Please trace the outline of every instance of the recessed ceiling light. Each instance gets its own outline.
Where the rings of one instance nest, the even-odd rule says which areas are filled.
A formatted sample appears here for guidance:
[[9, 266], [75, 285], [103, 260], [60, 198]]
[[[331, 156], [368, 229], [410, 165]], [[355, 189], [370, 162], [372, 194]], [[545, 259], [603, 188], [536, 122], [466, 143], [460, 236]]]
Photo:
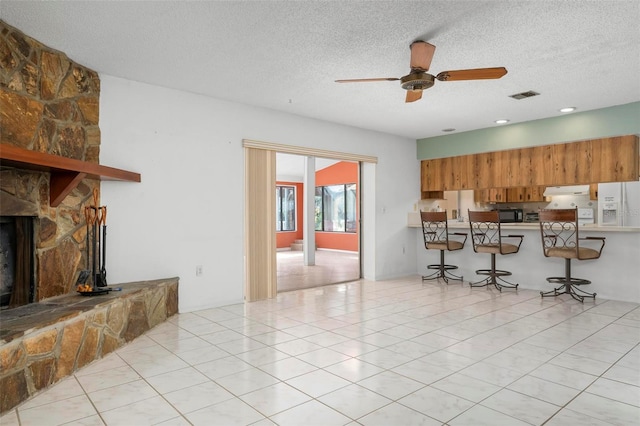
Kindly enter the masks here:
[[509, 120], [507, 119], [499, 119], [494, 122], [497, 124], [505, 124], [509, 122]]
[[560, 112], [565, 113], [572, 112], [576, 110], [576, 107], [566, 107], [559, 110]]
[[452, 132], [456, 130], [455, 128], [446, 128], [441, 130], [443, 131], [441, 132]]

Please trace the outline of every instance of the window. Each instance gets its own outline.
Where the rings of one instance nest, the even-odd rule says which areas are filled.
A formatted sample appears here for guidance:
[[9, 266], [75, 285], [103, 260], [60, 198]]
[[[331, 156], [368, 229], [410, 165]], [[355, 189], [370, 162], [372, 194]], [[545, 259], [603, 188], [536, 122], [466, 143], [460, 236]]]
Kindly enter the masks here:
[[276, 231], [295, 231], [296, 205], [295, 186], [276, 186]]
[[340, 232], [356, 232], [356, 184], [335, 185], [316, 187], [315, 194], [315, 230], [319, 231]]

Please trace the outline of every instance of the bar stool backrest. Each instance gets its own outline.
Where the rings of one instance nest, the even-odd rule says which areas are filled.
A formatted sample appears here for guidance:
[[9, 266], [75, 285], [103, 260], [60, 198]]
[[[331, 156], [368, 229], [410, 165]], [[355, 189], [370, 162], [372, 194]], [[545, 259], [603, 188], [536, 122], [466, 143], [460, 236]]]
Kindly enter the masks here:
[[473, 211], [469, 210], [468, 212], [473, 245], [474, 251], [478, 251], [477, 249], [481, 246], [501, 246], [502, 242], [502, 238], [498, 211]]
[[420, 211], [423, 233], [424, 243], [427, 248], [429, 244], [436, 243], [443, 243], [448, 244], [448, 236], [447, 215], [446, 211], [440, 212], [424, 212]]
[[567, 251], [575, 250], [576, 254], [579, 252], [579, 231], [577, 219], [577, 208], [573, 209], [543, 209], [539, 211], [539, 220], [543, 252], [545, 256], [552, 256], [557, 249], [561, 249]]
[[572, 209], [544, 209], [539, 211], [539, 217], [543, 252], [546, 257], [559, 257], [567, 259], [576, 259], [580, 260], [595, 259], [599, 258], [605, 243], [605, 237], [580, 237], [577, 208]]

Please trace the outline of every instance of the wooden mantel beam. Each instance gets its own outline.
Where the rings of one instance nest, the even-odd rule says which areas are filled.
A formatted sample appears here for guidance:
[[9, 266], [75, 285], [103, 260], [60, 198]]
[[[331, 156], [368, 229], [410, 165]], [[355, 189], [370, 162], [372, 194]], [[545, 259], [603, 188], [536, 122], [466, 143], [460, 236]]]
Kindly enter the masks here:
[[5, 166], [45, 172], [49, 172], [51, 176], [50, 183], [50, 203], [51, 207], [57, 207], [63, 200], [79, 183], [82, 179], [87, 178], [103, 180], [115, 180], [135, 182], [141, 182], [141, 174], [115, 168], [40, 152], [25, 149], [6, 144], [0, 144], [0, 165]]

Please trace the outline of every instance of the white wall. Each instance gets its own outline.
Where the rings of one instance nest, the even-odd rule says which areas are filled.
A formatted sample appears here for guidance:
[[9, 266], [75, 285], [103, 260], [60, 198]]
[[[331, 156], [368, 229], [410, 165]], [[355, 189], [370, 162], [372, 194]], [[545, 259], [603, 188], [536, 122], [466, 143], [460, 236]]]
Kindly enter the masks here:
[[[102, 182], [102, 204], [108, 206], [108, 238], [107, 277], [110, 284], [177, 276], [180, 280], [180, 312], [189, 311], [243, 301], [244, 259], [243, 242], [244, 204], [244, 153], [241, 139], [251, 139], [291, 145], [377, 156], [379, 163], [365, 169], [363, 185], [363, 259], [366, 279], [383, 279], [416, 273], [415, 231], [406, 227], [406, 214], [419, 196], [420, 169], [414, 140], [315, 120], [102, 75], [101, 80], [100, 122], [102, 140], [100, 160], [102, 164], [142, 173], [142, 183]], [[203, 265], [203, 276], [195, 277], [196, 265]]]

